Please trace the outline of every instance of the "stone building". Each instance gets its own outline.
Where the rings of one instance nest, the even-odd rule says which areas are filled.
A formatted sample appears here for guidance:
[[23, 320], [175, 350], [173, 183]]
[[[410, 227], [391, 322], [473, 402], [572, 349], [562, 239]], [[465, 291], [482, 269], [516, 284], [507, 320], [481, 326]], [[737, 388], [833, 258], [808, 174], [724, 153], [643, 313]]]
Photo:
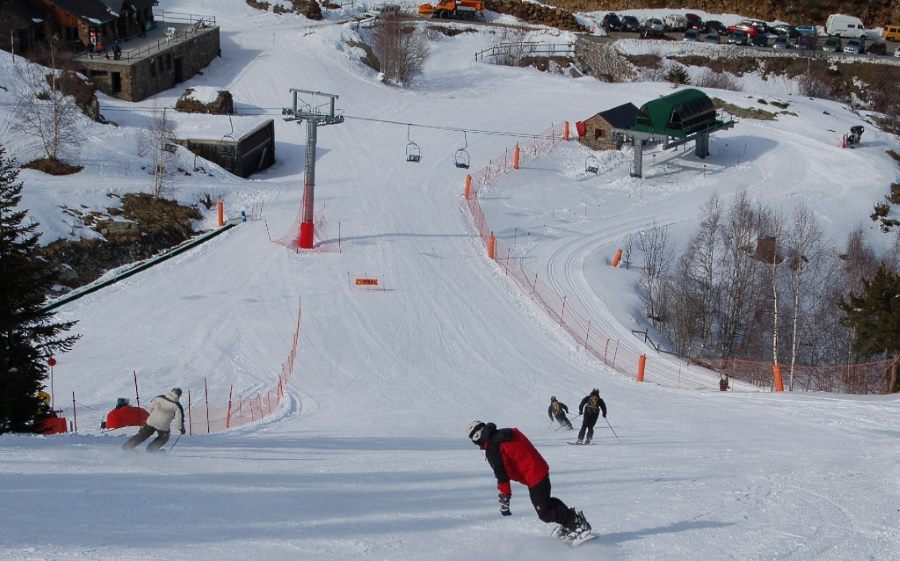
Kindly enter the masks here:
[[40, 35], [56, 38], [59, 50], [70, 55], [75, 68], [87, 76], [104, 93], [130, 101], [139, 101], [190, 78], [221, 54], [219, 29], [214, 18], [152, 10], [157, 0], [0, 0], [0, 29], [12, 34], [14, 43], [18, 40], [24, 50], [34, 46]]
[[640, 110], [630, 102], [599, 113], [576, 125], [580, 143], [594, 150], [611, 150], [620, 148], [623, 141], [620, 137], [615, 137], [612, 133], [612, 128], [625, 129], [632, 128]]

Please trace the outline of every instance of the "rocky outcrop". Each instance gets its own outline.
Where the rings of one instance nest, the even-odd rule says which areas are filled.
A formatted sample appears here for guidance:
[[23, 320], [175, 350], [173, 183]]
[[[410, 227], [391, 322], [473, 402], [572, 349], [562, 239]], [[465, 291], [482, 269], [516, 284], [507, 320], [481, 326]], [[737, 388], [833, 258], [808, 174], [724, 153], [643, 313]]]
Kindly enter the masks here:
[[234, 104], [232, 94], [225, 90], [221, 90], [214, 101], [207, 103], [203, 103], [197, 100], [192, 97], [193, 89], [189, 88], [180, 96], [175, 105], [176, 111], [187, 113], [228, 114], [235, 114]]
[[486, 0], [484, 9], [496, 12], [511, 15], [529, 23], [549, 26], [568, 31], [579, 32], [588, 32], [587, 28], [578, 23], [572, 13], [564, 9], [523, 2], [519, 0]]
[[81, 222], [83, 226], [101, 234], [104, 238], [69, 240], [57, 240], [40, 250], [41, 254], [60, 275], [59, 284], [68, 288], [75, 288], [89, 283], [98, 278], [108, 270], [146, 258], [182, 243], [193, 236], [193, 223], [203, 217], [195, 207], [185, 206], [145, 194], [127, 194], [122, 199], [122, 207], [109, 207], [105, 213], [96, 211], [85, 213], [75, 209], [66, 209], [66, 213]]

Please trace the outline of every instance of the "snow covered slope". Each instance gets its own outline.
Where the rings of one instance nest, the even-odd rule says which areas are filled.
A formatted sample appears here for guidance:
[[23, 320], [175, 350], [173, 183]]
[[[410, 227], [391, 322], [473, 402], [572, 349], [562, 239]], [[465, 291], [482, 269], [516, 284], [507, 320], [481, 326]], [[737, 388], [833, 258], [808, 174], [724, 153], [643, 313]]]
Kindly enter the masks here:
[[[669, 91], [667, 84], [608, 84], [474, 62], [472, 54], [492, 43], [488, 33], [434, 34], [425, 73], [411, 90], [390, 89], [358, 61], [354, 32], [341, 24], [260, 13], [239, 0], [168, 0], [162, 9], [215, 15], [222, 28], [223, 57], [183, 86], [221, 87], [233, 92], [239, 112], [275, 116], [278, 164], [247, 182], [218, 171], [178, 179], [179, 199], [222, 194], [231, 215], [264, 201], [264, 220], [242, 224], [197, 249], [61, 308], [60, 319], [77, 319], [82, 340], [55, 367], [56, 400], [64, 405], [74, 390], [80, 403], [78, 436], [0, 438], [0, 558], [14, 560], [190, 559], [470, 560], [563, 558], [684, 561], [698, 559], [897, 560], [898, 399], [732, 392], [674, 389], [634, 383], [589, 358], [488, 260], [461, 199], [465, 173], [451, 164], [462, 133], [386, 122], [532, 135], [564, 120], [575, 121], [628, 100], [638, 104]], [[630, 281], [597, 267], [590, 252], [608, 255], [618, 239], [655, 221], [683, 223], [714, 189], [727, 198], [741, 185], [766, 198], [810, 201], [838, 235], [855, 226], [878, 186], [897, 179], [897, 169], [882, 152], [897, 139], [867, 129], [868, 148], [838, 152], [834, 140], [859, 118], [835, 104], [792, 99], [796, 117], [765, 124], [744, 121], [711, 144], [716, 174], [688, 168], [633, 181], [626, 161], [611, 161], [602, 177], [583, 177], [579, 148], [569, 144], [501, 179], [483, 199], [486, 211], [500, 226], [527, 228], [539, 242], [529, 242], [536, 267], [563, 291], [579, 292], [582, 311], [625, 333], [631, 328]], [[132, 371], [139, 374], [143, 398], [177, 385], [200, 396], [207, 380], [212, 403], [224, 403], [231, 385], [244, 396], [272, 385], [287, 354], [299, 303], [303, 311], [299, 352], [287, 402], [273, 419], [224, 434], [184, 437], [167, 457], [119, 451], [126, 434], [100, 434], [98, 422], [119, 396], [133, 396]], [[136, 153], [138, 130], [148, 124], [153, 106], [172, 106], [183, 90], [179, 87], [136, 105], [104, 97], [100, 103], [119, 128], [89, 125], [81, 174], [53, 180], [24, 170], [25, 201], [53, 236], [56, 203], [101, 205], [107, 191], [149, 190], [152, 183]], [[491, 470], [463, 433], [473, 418], [521, 428], [549, 460], [555, 495], [584, 511], [601, 538], [576, 550], [558, 543], [534, 514], [523, 486], [513, 486], [512, 518], [500, 518]], [[269, 240], [290, 233], [299, 208], [303, 180], [305, 128], [277, 118], [291, 87], [338, 94], [345, 123], [319, 129], [316, 186], [320, 249], [299, 254]], [[599, 387], [611, 410], [591, 448], [567, 446], [573, 436], [549, 429], [546, 408], [552, 394], [574, 408], [591, 387]], [[467, 134], [473, 169], [483, 166], [517, 141], [503, 134]], [[354, 276], [377, 276], [386, 290], [368, 292], [347, 283]], [[715, 92], [732, 103], [753, 103], [763, 92]], [[423, 148], [421, 164], [404, 161], [408, 134]], [[1, 142], [26, 154], [25, 142], [4, 128]], [[186, 128], [201, 116], [173, 116]]]

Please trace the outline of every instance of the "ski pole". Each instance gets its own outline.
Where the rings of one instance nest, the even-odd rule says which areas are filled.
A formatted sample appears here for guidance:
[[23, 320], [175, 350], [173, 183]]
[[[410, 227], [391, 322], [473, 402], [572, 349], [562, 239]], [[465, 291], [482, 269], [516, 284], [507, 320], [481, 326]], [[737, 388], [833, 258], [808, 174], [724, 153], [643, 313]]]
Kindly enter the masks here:
[[179, 434], [176, 439], [173, 443], [171, 447], [168, 449], [168, 453], [171, 453], [178, 441], [180, 440], [181, 434]]
[[615, 431], [605, 416], [604, 419], [607, 423], [609, 427], [613, 433], [619, 443], [621, 443], [621, 441], [617, 435]]

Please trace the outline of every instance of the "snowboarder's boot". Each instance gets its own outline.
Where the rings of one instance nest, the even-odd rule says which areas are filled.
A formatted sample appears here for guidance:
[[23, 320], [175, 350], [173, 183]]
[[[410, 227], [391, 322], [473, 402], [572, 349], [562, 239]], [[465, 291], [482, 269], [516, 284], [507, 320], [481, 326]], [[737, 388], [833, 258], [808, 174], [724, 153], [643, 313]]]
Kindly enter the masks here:
[[586, 438], [583, 444], [587, 445], [591, 444], [591, 438]]
[[551, 532], [551, 536], [558, 539], [565, 539], [568, 533], [567, 528], [561, 525], [557, 525]]
[[569, 529], [566, 540], [570, 543], [581, 541], [591, 534], [591, 527], [580, 510], [575, 513], [575, 518], [573, 523], [573, 527]]
[[576, 440], [575, 444], [578, 445], [582, 445], [583, 443], [582, 438], [581, 440], [580, 438]]

